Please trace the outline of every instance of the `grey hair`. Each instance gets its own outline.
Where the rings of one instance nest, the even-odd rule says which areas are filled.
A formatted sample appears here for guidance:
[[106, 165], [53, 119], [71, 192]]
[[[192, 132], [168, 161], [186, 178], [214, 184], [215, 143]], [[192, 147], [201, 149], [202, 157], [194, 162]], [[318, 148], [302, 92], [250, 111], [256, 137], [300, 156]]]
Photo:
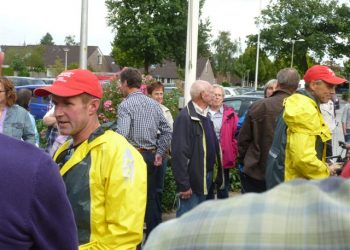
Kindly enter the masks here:
[[222, 95], [224, 98], [225, 94], [225, 89], [223, 88], [224, 87], [218, 84], [214, 84], [212, 85], [214, 89], [217, 88], [221, 90], [222, 91]]
[[192, 100], [194, 100], [198, 98], [202, 92], [206, 90], [206, 89], [210, 83], [206, 81], [200, 80], [196, 80], [192, 85], [190, 91], [190, 95]]
[[277, 80], [280, 88], [283, 89], [287, 89], [294, 92], [298, 87], [300, 79], [299, 73], [293, 68], [284, 68], [279, 71], [277, 75]]
[[272, 79], [270, 80], [265, 84], [264, 89], [266, 89], [274, 84], [277, 84], [278, 80], [277, 82], [277, 79]]

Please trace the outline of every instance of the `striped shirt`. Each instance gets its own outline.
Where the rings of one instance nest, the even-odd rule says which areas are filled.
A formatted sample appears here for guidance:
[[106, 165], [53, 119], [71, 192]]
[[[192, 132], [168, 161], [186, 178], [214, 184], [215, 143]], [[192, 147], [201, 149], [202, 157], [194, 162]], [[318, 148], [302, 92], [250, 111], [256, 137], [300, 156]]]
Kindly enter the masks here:
[[260, 194], [250, 193], [223, 200], [206, 201], [189, 212], [177, 219], [171, 220], [160, 225], [153, 231], [146, 243], [145, 250], [173, 250], [177, 249], [186, 250], [210, 250], [275, 250], [279, 249], [308, 250], [341, 250], [350, 249], [350, 181], [338, 177], [332, 177], [324, 180], [305, 180], [297, 179], [279, 185], [269, 191]]
[[[137, 91], [128, 95], [121, 103], [118, 108], [117, 132], [122, 135], [135, 147], [149, 150], [156, 149], [159, 154], [163, 156], [170, 146], [172, 133], [169, 125], [158, 102], [148, 97], [141, 92]], [[157, 131], [161, 131], [158, 137], [157, 135]]]

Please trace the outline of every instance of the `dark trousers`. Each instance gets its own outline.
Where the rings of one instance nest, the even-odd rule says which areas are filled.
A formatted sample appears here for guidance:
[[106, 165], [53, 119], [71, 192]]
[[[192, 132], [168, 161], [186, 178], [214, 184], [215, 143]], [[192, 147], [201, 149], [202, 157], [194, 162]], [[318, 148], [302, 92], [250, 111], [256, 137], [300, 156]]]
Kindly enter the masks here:
[[157, 186], [158, 188], [157, 179], [157, 173], [160, 169], [160, 167], [154, 166], [155, 153], [151, 152], [141, 152], [143, 158], [147, 165], [147, 199], [145, 219], [146, 225], [146, 237], [148, 237], [150, 233], [157, 225], [161, 223], [161, 218], [162, 214], [161, 209], [161, 203], [158, 195], [157, 194]]
[[254, 178], [253, 178], [241, 171], [240, 172], [241, 190], [241, 192], [242, 194], [251, 192], [260, 193], [266, 191], [266, 184], [264, 180], [258, 180]]
[[207, 199], [207, 200], [214, 199], [215, 199], [215, 189], [216, 187], [217, 198], [220, 199], [228, 198], [229, 196], [230, 187], [229, 172], [230, 169], [224, 169], [224, 185], [225, 183], [224, 189], [220, 189], [214, 182], [208, 192]]

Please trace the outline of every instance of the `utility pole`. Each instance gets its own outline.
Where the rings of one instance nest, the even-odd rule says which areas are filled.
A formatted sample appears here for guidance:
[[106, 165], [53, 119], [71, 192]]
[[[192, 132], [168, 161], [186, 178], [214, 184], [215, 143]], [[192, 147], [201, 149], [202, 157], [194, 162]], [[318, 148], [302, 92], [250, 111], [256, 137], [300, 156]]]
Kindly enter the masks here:
[[80, 68], [83, 69], [87, 69], [87, 51], [88, 45], [87, 47], [88, 27], [88, 0], [82, 0], [81, 15], [81, 24], [80, 43]]
[[184, 92], [184, 106], [190, 101], [190, 89], [193, 83], [196, 79], [197, 56], [198, 34], [199, 10], [199, 0], [188, 0], [188, 13], [187, 32], [186, 55], [185, 81]]

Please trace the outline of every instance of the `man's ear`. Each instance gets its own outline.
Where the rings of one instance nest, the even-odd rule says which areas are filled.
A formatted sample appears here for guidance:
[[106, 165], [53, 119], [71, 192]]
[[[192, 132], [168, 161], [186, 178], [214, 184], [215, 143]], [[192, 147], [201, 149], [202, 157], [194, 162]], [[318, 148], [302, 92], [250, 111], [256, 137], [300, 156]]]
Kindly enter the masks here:
[[314, 91], [316, 87], [317, 83], [317, 82], [313, 80], [313, 81], [310, 82], [309, 85], [310, 90]]
[[100, 105], [101, 100], [97, 98], [93, 98], [95, 99], [91, 99], [89, 105], [89, 113], [90, 115], [93, 114], [97, 113]]

